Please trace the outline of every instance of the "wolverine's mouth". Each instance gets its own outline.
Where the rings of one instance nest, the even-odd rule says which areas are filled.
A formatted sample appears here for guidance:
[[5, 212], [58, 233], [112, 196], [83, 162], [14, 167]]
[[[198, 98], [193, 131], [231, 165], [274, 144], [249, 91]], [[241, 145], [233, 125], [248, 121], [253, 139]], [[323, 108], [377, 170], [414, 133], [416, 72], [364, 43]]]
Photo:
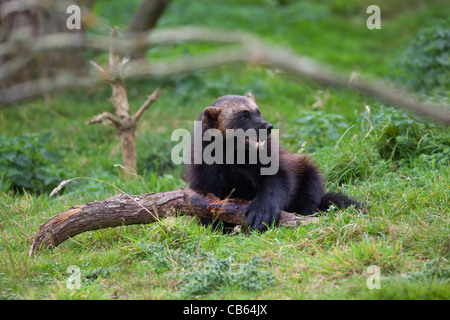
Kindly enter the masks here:
[[258, 139], [252, 139], [248, 137], [245, 138], [245, 143], [249, 145], [251, 147], [257, 150], [262, 150], [266, 147], [265, 146], [267, 140], [261, 141]]

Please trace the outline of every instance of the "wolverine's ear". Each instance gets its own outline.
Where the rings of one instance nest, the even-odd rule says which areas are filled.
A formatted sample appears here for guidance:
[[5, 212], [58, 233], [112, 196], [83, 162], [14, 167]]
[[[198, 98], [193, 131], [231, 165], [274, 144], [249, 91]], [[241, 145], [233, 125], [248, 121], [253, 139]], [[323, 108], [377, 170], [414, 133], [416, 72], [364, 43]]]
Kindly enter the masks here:
[[250, 93], [247, 93], [246, 97], [247, 97], [253, 100], [253, 102], [257, 103], [256, 102], [256, 101], [252, 93], [248, 92]]
[[217, 125], [219, 113], [219, 109], [215, 107], [208, 107], [204, 109], [203, 114], [203, 118], [202, 120], [205, 125], [207, 129], [217, 128]]

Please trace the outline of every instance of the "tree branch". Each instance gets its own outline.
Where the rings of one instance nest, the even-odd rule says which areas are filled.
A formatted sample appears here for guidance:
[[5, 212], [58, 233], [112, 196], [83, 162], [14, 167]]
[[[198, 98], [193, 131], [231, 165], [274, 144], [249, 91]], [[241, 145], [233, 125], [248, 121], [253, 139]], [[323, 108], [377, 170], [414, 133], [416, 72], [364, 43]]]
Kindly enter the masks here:
[[[202, 41], [218, 43], [235, 43], [236, 46], [229, 48], [221, 48], [215, 51], [191, 57], [180, 58], [175, 61], [164, 61], [154, 62], [150, 65], [136, 61], [128, 63], [126, 68], [111, 71], [111, 76], [136, 77], [147, 77], [164, 76], [176, 73], [196, 70], [228, 63], [243, 62], [268, 65], [303, 78], [325, 85], [331, 85], [357, 91], [394, 106], [410, 110], [450, 126], [450, 111], [449, 106], [439, 106], [418, 101], [409, 93], [404, 90], [377, 83], [361, 81], [353, 81], [349, 84], [348, 77], [343, 77], [309, 58], [300, 56], [288, 49], [283, 47], [269, 45], [256, 36], [248, 34], [241, 34], [236, 32], [214, 31], [209, 29], [196, 27], [181, 27], [168, 29], [155, 29], [150, 33], [137, 35], [128, 39], [115, 39], [114, 48], [117, 52], [125, 52], [133, 48], [146, 48], [151, 44], [167, 44], [182, 41]], [[32, 82], [27, 85], [16, 86], [3, 89], [0, 95], [0, 105], [12, 104], [35, 95], [41, 91], [45, 93], [58, 89], [67, 87], [67, 81], [73, 81], [72, 87], [83, 87], [90, 86], [100, 80], [98, 76], [85, 77], [79, 79], [65, 75], [62, 82], [45, 79], [41, 82]], [[101, 37], [94, 40], [87, 39], [82, 43], [76, 42], [74, 46], [84, 46], [104, 49], [107, 42]], [[5, 70], [0, 68], [0, 80], [3, 73], [11, 73], [11, 66]], [[44, 47], [41, 43], [40, 51], [52, 49], [48, 42]], [[65, 41], [66, 46], [71, 46], [70, 41]], [[29, 46], [35, 46], [34, 42]], [[36, 50], [27, 50], [32, 52]]]
[[[231, 199], [221, 200], [216, 196], [187, 188], [168, 192], [131, 196], [120, 194], [102, 201], [95, 201], [72, 207], [57, 215], [40, 225], [39, 230], [33, 241], [29, 252], [30, 256], [37, 254], [41, 248], [50, 247], [56, 247], [64, 241], [76, 235], [87, 231], [105, 228], [136, 224], [147, 224], [155, 222], [170, 216], [181, 215], [198, 216], [226, 222], [238, 225], [247, 226], [247, 219], [244, 213], [246, 208], [250, 202], [242, 199]], [[295, 227], [318, 220], [318, 217], [303, 217], [296, 214], [282, 211], [278, 226]]]
[[103, 122], [101, 123], [106, 124], [113, 125], [116, 129], [120, 130], [122, 124], [119, 119], [118, 120], [115, 116], [108, 112], [104, 112], [94, 117], [89, 121], [85, 124], [88, 125], [90, 125], [96, 123]]
[[152, 104], [159, 98], [159, 89], [157, 89], [150, 95], [149, 95], [147, 99], [144, 103], [135, 114], [133, 117], [134, 121], [137, 122], [142, 115], [150, 106]]
[[135, 133], [137, 126], [137, 122], [142, 115], [151, 104], [156, 101], [159, 95], [158, 89], [153, 92], [147, 99], [135, 115], [131, 115], [131, 108], [127, 96], [127, 92], [124, 80], [124, 74], [125, 68], [128, 62], [128, 58], [123, 56], [120, 52], [116, 50], [116, 44], [120, 41], [117, 28], [111, 29], [109, 43], [109, 63], [108, 68], [104, 68], [91, 61], [91, 63], [97, 70], [100, 76], [106, 80], [111, 85], [112, 93], [110, 100], [114, 106], [117, 117], [108, 112], [104, 112], [90, 120], [87, 124], [102, 122], [106, 123], [113, 124], [119, 133], [121, 142], [123, 165], [134, 173], [137, 169], [136, 144], [135, 139]]

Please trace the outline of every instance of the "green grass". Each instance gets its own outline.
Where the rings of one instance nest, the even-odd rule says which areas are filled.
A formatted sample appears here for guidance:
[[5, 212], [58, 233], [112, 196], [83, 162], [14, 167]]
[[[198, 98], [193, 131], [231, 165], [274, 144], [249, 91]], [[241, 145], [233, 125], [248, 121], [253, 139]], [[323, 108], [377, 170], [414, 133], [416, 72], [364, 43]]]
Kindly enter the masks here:
[[[138, 162], [141, 179], [126, 181], [114, 165], [121, 162], [118, 137], [112, 128], [100, 125], [85, 126], [85, 122], [111, 106], [107, 100], [111, 90], [106, 85], [26, 103], [0, 111], [0, 134], [7, 137], [32, 133], [53, 133], [51, 150], [58, 153], [62, 160], [53, 162], [52, 171], [65, 171], [65, 178], [89, 177], [109, 182], [103, 183], [90, 179], [77, 179], [56, 196], [49, 198], [48, 192], [38, 193], [3, 191], [0, 195], [0, 299], [450, 299], [449, 231], [450, 213], [450, 134], [449, 129], [404, 112], [396, 111], [357, 93], [322, 87], [267, 68], [236, 64], [157, 80], [128, 81], [129, 99], [135, 110], [158, 85], [165, 92], [142, 118], [137, 133]], [[185, 217], [171, 218], [158, 223], [86, 232], [66, 241], [54, 250], [44, 250], [33, 259], [27, 256], [34, 235], [44, 221], [74, 205], [107, 198], [117, 193], [112, 184], [130, 194], [167, 191], [186, 186], [182, 168], [170, 163], [171, 131], [181, 127], [189, 129], [199, 113], [219, 96], [230, 93], [243, 94], [249, 91], [254, 93], [264, 117], [280, 130], [282, 143], [294, 153], [303, 148], [320, 166], [327, 180], [328, 189], [343, 192], [371, 206], [366, 214], [352, 210], [330, 211], [317, 222], [294, 229], [274, 228], [262, 234], [244, 230], [236, 235], [224, 235], [198, 226], [192, 219]], [[394, 63], [405, 51], [421, 27], [431, 25], [433, 19], [447, 17], [441, 1], [416, 1], [417, 11], [399, 0], [382, 5], [382, 30], [366, 30], [365, 1], [331, 1], [315, 2], [286, 1], [289, 5], [281, 6], [275, 1], [226, 1], [218, 3], [209, 1], [173, 1], [159, 26], [190, 24], [253, 31], [272, 42], [292, 47], [297, 53], [311, 56], [349, 75], [354, 70], [371, 79], [392, 79], [399, 72]], [[112, 24], [123, 27], [139, 1], [130, 1], [126, 6], [118, 2], [97, 3], [95, 10]], [[181, 43], [168, 48], [151, 48], [150, 58], [195, 54], [211, 46]], [[67, 289], [68, 269], [72, 264], [80, 267], [82, 287], [75, 290]], [[366, 285], [368, 266], [380, 267], [381, 289], [369, 290]]]

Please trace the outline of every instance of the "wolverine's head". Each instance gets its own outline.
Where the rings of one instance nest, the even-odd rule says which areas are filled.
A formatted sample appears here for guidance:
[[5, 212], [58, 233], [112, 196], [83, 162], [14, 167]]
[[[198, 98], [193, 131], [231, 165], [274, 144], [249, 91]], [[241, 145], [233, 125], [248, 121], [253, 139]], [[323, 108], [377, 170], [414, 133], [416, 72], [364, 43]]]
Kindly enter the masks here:
[[260, 130], [265, 131], [267, 137], [269, 136], [273, 126], [262, 118], [260, 111], [256, 105], [254, 96], [250, 93], [245, 96], [229, 95], [223, 96], [219, 98], [210, 106], [204, 109], [202, 119], [205, 129], [217, 129], [223, 133], [225, 137], [228, 131], [240, 129], [247, 133], [250, 129], [257, 133], [256, 139], [252, 139], [248, 134], [245, 138], [246, 144], [258, 148], [263, 141], [259, 142], [259, 134]]

